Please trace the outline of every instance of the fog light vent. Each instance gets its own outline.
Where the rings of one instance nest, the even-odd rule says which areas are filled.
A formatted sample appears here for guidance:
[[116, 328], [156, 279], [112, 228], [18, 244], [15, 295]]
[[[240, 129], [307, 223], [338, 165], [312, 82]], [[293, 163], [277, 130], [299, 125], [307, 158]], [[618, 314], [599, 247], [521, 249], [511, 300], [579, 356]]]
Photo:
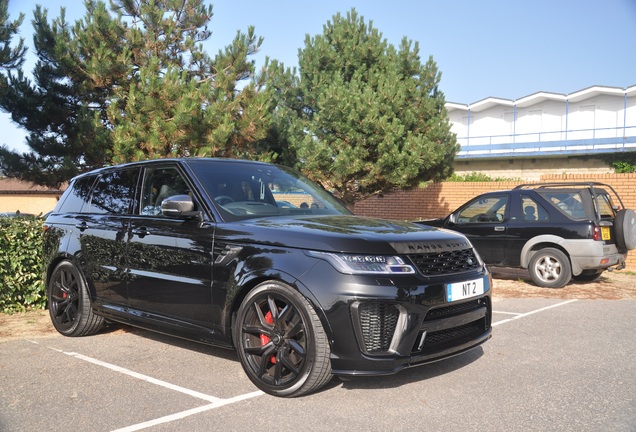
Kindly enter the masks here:
[[380, 353], [389, 351], [399, 318], [399, 310], [395, 305], [383, 303], [361, 303], [358, 308], [359, 325], [361, 329], [363, 340], [365, 350], [369, 353]]

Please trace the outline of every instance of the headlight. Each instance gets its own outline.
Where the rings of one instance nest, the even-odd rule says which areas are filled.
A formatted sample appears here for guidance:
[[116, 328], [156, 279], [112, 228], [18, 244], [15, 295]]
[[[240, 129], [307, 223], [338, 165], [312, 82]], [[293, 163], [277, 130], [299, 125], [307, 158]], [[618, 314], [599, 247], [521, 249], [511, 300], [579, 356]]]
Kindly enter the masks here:
[[342, 273], [349, 274], [414, 274], [415, 270], [413, 266], [405, 263], [401, 257], [397, 256], [370, 255], [356, 254], [343, 254], [308, 251], [306, 253], [310, 256], [328, 261], [337, 270]]

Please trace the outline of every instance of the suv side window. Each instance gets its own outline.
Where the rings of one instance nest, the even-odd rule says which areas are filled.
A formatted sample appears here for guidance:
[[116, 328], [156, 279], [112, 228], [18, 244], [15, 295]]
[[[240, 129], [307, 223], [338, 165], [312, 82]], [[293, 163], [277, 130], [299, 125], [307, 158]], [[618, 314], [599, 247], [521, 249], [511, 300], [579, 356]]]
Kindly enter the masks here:
[[137, 175], [137, 169], [128, 169], [109, 172], [104, 174], [99, 177], [93, 192], [90, 208], [90, 213], [109, 214], [129, 214], [131, 211]]
[[149, 215], [162, 216], [161, 204], [164, 199], [175, 195], [188, 195], [191, 191], [185, 180], [176, 167], [151, 167], [145, 169], [142, 189], [141, 206], [141, 215]]
[[538, 203], [531, 197], [527, 195], [521, 195], [521, 200], [523, 212], [523, 217], [524, 221], [532, 222], [533, 221], [546, 221], [550, 219], [549, 215], [545, 208]]
[[508, 196], [490, 196], [492, 197], [481, 198], [472, 202], [458, 214], [457, 223], [493, 223], [502, 222], [504, 219], [508, 200]]
[[90, 194], [91, 189], [97, 176], [85, 176], [75, 180], [69, 187], [67, 190], [66, 196], [61, 199], [61, 204], [58, 211], [62, 213], [80, 213], [82, 209], [86, 210], [89, 206]]
[[541, 193], [546, 199], [562, 212], [564, 213], [573, 219], [584, 219], [587, 217], [583, 198], [580, 192], [575, 192], [551, 191], [541, 192]]

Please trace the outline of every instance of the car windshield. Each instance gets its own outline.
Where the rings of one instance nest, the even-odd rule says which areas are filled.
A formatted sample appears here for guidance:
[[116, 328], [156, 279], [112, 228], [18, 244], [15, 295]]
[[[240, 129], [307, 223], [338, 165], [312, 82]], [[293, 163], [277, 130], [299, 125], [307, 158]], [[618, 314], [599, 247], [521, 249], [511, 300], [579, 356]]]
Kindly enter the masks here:
[[191, 160], [188, 164], [202, 185], [209, 198], [214, 201], [217, 208], [226, 221], [264, 217], [270, 217], [296, 215], [328, 215], [351, 214], [349, 210], [322, 188], [304, 176], [290, 169], [280, 166], [247, 162], [198, 160]]

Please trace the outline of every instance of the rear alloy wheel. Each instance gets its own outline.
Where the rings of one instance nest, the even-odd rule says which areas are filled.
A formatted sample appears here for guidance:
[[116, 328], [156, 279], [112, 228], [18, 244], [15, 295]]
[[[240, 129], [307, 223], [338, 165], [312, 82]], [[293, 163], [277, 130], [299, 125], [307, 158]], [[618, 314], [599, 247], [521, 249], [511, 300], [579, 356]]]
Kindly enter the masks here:
[[104, 318], [93, 313], [89, 294], [84, 280], [76, 266], [68, 261], [61, 261], [53, 271], [47, 287], [47, 292], [49, 311], [52, 322], [57, 331], [66, 336], [88, 336], [96, 333], [104, 326]]
[[271, 395], [287, 397], [296, 397], [318, 390], [331, 380], [330, 350], [326, 335], [318, 316], [309, 302], [298, 292], [289, 286], [276, 282], [267, 282], [258, 286], [247, 295], [238, 310], [234, 332], [234, 339], [240, 361], [250, 380], [261, 390]]
[[560, 250], [553, 248], [544, 248], [535, 253], [530, 262], [529, 269], [530, 275], [535, 284], [541, 287], [552, 288], [561, 288], [569, 282], [572, 276], [570, 263], [568, 257]]

